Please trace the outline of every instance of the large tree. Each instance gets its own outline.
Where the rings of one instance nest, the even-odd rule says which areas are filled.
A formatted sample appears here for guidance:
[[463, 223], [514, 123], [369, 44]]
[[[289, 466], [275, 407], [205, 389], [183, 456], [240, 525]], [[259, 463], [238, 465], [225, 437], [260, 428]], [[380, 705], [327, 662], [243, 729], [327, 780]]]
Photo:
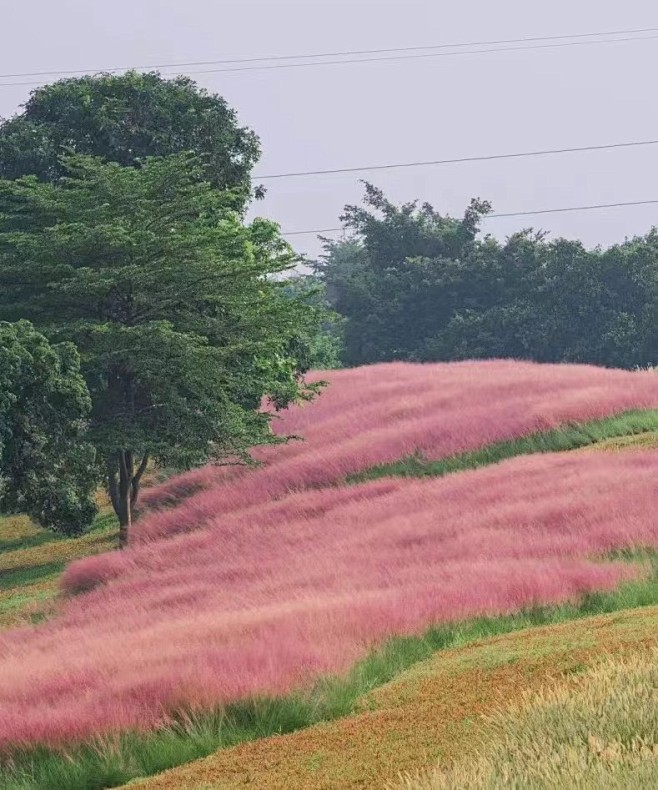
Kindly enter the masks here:
[[285, 280], [284, 293], [292, 298], [313, 306], [324, 319], [321, 324], [309, 327], [310, 331], [308, 336], [298, 338], [296, 354], [308, 369], [323, 370], [335, 369], [341, 367], [341, 353], [342, 349], [341, 328], [342, 322], [338, 314], [331, 310], [327, 296], [325, 283], [316, 274], [298, 274]]
[[273, 223], [259, 219], [245, 226], [229, 194], [214, 189], [204, 178], [205, 165], [189, 153], [146, 160], [140, 168], [129, 168], [78, 155], [65, 160], [68, 175], [54, 185], [33, 177], [0, 182], [0, 319], [30, 318], [54, 341], [73, 341], [80, 350], [83, 372], [92, 397], [90, 436], [105, 474], [111, 499], [120, 521], [122, 544], [126, 541], [143, 474], [150, 460], [185, 468], [213, 459], [245, 457], [251, 445], [274, 440], [269, 427], [270, 416], [257, 408], [266, 396], [279, 408], [310, 392], [301, 379], [302, 367], [297, 350], [319, 318], [319, 310], [284, 293], [285, 284], [272, 276], [290, 269], [297, 260]]
[[89, 526], [96, 512], [93, 496], [96, 483], [93, 448], [86, 441], [87, 422], [91, 408], [90, 396], [81, 372], [78, 351], [70, 342], [52, 346], [27, 320], [14, 323], [0, 323], [0, 511], [5, 512], [25, 512], [41, 525], [68, 534], [78, 534]]
[[253, 132], [239, 125], [235, 113], [222, 98], [197, 87], [188, 77], [166, 79], [156, 73], [129, 72], [121, 75], [106, 74], [65, 79], [34, 90], [21, 113], [0, 124], [0, 178], [13, 179], [34, 173], [41, 180], [54, 181], [67, 173], [61, 158], [63, 153], [71, 152], [96, 156], [127, 166], [133, 166], [147, 156], [161, 156], [190, 151], [202, 156], [206, 178], [217, 188], [234, 191], [237, 206], [243, 206], [250, 193], [250, 172], [260, 153], [259, 141]]
[[447, 323], [452, 313], [462, 263], [474, 248], [480, 220], [489, 211], [489, 204], [474, 200], [460, 219], [440, 215], [428, 204], [409, 203], [398, 207], [389, 201], [378, 188], [366, 183], [364, 206], [346, 206], [342, 221], [352, 237], [342, 242], [327, 242], [324, 259], [315, 266], [325, 282], [333, 306], [346, 320], [344, 328], [344, 360], [347, 365], [415, 358], [422, 339], [432, 335], [442, 323]]

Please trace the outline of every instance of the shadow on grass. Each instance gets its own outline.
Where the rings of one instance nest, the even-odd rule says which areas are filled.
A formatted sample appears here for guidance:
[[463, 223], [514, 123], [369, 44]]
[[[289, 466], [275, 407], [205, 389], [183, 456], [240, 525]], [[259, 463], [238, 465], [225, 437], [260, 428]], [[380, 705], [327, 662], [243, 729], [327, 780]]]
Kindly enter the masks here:
[[32, 548], [63, 539], [58, 534], [43, 531], [28, 537], [12, 539], [10, 540], [0, 541], [0, 553]]
[[0, 590], [5, 590], [49, 580], [54, 577], [62, 573], [67, 564], [66, 562], [54, 562], [39, 565], [27, 566], [21, 566], [6, 570], [0, 570]]
[[118, 521], [113, 511], [105, 510], [98, 514], [88, 531], [79, 536], [70, 536], [34, 527], [39, 530], [31, 536], [0, 541], [0, 554], [7, 552], [29, 549], [48, 544], [69, 540], [74, 540], [87, 534], [94, 534], [108, 532], [118, 528]]

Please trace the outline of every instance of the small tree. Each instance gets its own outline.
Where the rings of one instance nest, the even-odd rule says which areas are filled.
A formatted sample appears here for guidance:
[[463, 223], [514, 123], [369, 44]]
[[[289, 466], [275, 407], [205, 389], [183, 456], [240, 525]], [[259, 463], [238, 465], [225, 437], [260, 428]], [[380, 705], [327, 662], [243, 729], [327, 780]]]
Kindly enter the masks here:
[[270, 397], [278, 409], [312, 391], [302, 381], [303, 368], [293, 350], [320, 319], [319, 310], [283, 294], [284, 284], [271, 276], [291, 268], [297, 260], [274, 224], [260, 219], [244, 226], [230, 194], [219, 192], [204, 180], [204, 164], [190, 154], [148, 159], [140, 168], [128, 168], [87, 157], [70, 157], [64, 163], [69, 174], [59, 185], [39, 182], [35, 177], [0, 182], [0, 318], [26, 317], [39, 324], [51, 339], [73, 341], [81, 351], [82, 369], [93, 401], [90, 433], [120, 525], [121, 545], [126, 543], [143, 476], [149, 460], [185, 468], [211, 460], [246, 459], [251, 446], [275, 440], [269, 428], [270, 416], [258, 410], [263, 397]]
[[53, 346], [25, 320], [14, 324], [0, 322], [0, 509], [4, 512], [25, 512], [41, 525], [68, 534], [79, 534], [89, 526], [96, 512], [93, 494], [96, 483], [93, 448], [85, 441], [87, 422], [91, 407], [89, 392], [80, 371], [79, 356], [74, 346], [67, 344]]

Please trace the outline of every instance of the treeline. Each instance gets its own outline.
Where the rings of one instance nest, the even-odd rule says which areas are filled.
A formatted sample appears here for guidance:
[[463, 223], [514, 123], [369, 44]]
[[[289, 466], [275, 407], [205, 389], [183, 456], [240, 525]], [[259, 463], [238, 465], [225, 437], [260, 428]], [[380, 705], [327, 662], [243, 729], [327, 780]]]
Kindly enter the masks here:
[[548, 362], [579, 362], [626, 368], [658, 366], [658, 231], [606, 249], [586, 249], [581, 242], [548, 238], [545, 234], [524, 229], [504, 241], [480, 234], [480, 222], [492, 208], [487, 202], [473, 201], [460, 220], [441, 216], [429, 205], [408, 204], [396, 207], [376, 188], [367, 184], [364, 206], [347, 206], [343, 218], [347, 239], [339, 241], [325, 240], [325, 255], [315, 264], [316, 276], [326, 289], [327, 299], [342, 318], [342, 363], [349, 366], [393, 360], [436, 361], [507, 357]]

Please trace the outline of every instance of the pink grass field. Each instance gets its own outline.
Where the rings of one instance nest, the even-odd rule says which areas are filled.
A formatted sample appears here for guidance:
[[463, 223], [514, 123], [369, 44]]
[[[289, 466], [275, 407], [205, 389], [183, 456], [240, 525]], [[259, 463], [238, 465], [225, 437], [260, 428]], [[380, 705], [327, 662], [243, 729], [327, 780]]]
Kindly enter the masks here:
[[286, 411], [274, 421], [274, 431], [280, 435], [300, 435], [304, 439], [276, 447], [260, 448], [253, 455], [267, 463], [259, 470], [207, 467], [188, 473], [146, 493], [144, 503], [151, 507], [178, 501], [190, 493], [222, 483], [221, 496], [214, 490], [198, 494], [174, 509], [146, 516], [135, 530], [135, 541], [198, 528], [221, 512], [229, 512], [285, 495], [291, 490], [323, 486], [341, 481], [348, 475], [382, 463], [391, 462], [420, 451], [433, 460], [573, 422], [583, 423], [634, 409], [658, 408], [658, 388], [656, 372], [632, 372], [579, 365], [542, 365], [529, 362], [501, 361], [479, 361], [428, 365], [396, 363], [327, 372], [310, 378], [328, 380], [331, 384], [315, 402]]
[[0, 633], [0, 748], [35, 742], [57, 744], [130, 727], [147, 728], [166, 722], [167, 710], [208, 707], [258, 694], [280, 694], [325, 673], [342, 672], [388, 635], [420, 632], [432, 623], [481, 614], [510, 612], [534, 604], [565, 601], [591, 590], [609, 589], [634, 573], [628, 565], [587, 560], [598, 553], [635, 544], [658, 545], [655, 509], [658, 474], [658, 452], [619, 454], [564, 454], [521, 457], [501, 464], [440, 479], [378, 481], [354, 487], [303, 492], [207, 523], [203, 529], [75, 564], [69, 571], [69, 584], [77, 574], [119, 572], [104, 585], [67, 603], [57, 618], [41, 627]]
[[68, 567], [64, 580], [65, 589], [91, 591], [63, 602], [56, 618], [41, 626], [0, 633], [0, 750], [36, 743], [61, 745], [128, 728], [148, 729], [166, 723], [168, 714], [179, 709], [203, 709], [261, 694], [279, 694], [308, 684], [322, 674], [344, 671], [389, 635], [421, 632], [433, 623], [575, 599], [587, 591], [609, 589], [638, 571], [638, 567], [591, 559], [614, 548], [658, 544], [655, 507], [658, 484], [658, 453], [541, 455], [521, 458], [440, 479], [386, 479], [358, 486], [326, 486], [355, 471], [421, 450], [433, 459], [572, 421], [585, 421], [632, 409], [658, 406], [657, 376], [577, 366], [545, 366], [508, 362], [421, 366], [395, 364], [327, 374], [333, 385], [313, 404], [289, 411], [276, 425], [279, 432], [303, 434], [305, 441], [259, 451], [266, 465], [256, 471], [206, 469], [170, 482], [150, 497], [152, 504], [177, 498], [200, 485], [209, 487], [170, 510], [147, 513], [129, 550], [87, 558]]

